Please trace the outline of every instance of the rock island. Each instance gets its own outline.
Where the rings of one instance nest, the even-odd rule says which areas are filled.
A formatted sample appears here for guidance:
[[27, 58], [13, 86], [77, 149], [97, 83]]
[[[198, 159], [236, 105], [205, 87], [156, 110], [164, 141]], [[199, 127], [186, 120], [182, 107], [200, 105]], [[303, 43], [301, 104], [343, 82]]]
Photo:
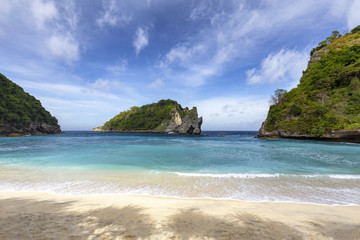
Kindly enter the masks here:
[[139, 107], [133, 106], [130, 110], [122, 112], [111, 119], [102, 126], [92, 129], [92, 131], [121, 132], [132, 132], [155, 133], [167, 133], [190, 134], [201, 134], [202, 117], [198, 117], [197, 107], [190, 109], [188, 107], [184, 108], [179, 104], [176, 101], [168, 99], [169, 100], [160, 100], [159, 102], [145, 105]]

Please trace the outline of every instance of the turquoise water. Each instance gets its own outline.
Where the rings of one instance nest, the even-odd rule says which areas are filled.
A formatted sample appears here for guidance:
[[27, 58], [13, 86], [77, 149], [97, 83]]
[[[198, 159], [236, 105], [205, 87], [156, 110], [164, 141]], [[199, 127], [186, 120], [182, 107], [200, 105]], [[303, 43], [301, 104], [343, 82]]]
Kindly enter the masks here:
[[324, 204], [360, 204], [360, 145], [354, 144], [291, 140], [267, 140], [254, 138], [257, 132], [224, 132], [225, 136], [219, 132], [205, 132], [199, 136], [151, 134], [100, 133], [98, 132], [68, 132], [60, 135], [34, 136], [10, 138], [0, 138], [0, 191], [42, 191], [55, 193], [78, 194], [134, 194], [189, 198], [209, 198], [236, 199], [250, 201], [306, 202]]

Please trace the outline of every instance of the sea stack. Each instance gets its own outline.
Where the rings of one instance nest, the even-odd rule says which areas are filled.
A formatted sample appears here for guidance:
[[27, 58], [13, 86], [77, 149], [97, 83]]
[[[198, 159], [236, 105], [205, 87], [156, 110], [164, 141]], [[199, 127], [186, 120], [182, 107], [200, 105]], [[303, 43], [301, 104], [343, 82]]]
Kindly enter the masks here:
[[146, 105], [139, 107], [133, 106], [130, 110], [122, 112], [111, 119], [102, 126], [93, 129], [93, 131], [120, 132], [132, 132], [155, 133], [166, 133], [189, 134], [201, 134], [202, 117], [198, 117], [197, 107], [193, 107], [190, 111], [189, 107], [184, 108], [179, 104], [176, 101], [168, 99], [169, 100], [160, 100], [159, 102]]
[[4, 75], [0, 74], [0, 136], [15, 136], [48, 134], [61, 133], [60, 127], [56, 118], [43, 108], [39, 100], [27, 93], [19, 86], [8, 79]]

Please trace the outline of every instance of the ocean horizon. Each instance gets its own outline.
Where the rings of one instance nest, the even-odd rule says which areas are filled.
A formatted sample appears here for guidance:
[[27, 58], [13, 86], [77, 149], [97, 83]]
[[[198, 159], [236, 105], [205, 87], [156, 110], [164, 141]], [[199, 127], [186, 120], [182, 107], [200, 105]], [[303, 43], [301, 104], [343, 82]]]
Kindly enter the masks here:
[[0, 138], [0, 191], [13, 191], [46, 192], [60, 194], [82, 195], [97, 194], [122, 194], [185, 198], [231, 199], [235, 200], [261, 202], [286, 202], [337, 205], [360, 205], [360, 150], [358, 144], [307, 140], [275, 139], [261, 139], [255, 138], [257, 131], [205, 131], [200, 135], [157, 134], [151, 133], [117, 133], [82, 131], [67, 131], [63, 134], [4, 138]]

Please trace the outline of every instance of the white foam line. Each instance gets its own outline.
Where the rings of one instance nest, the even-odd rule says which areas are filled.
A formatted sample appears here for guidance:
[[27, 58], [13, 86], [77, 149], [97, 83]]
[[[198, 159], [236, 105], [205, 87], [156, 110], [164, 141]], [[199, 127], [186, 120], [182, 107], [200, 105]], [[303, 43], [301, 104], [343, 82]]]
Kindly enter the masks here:
[[203, 177], [222, 178], [258, 178], [256, 177], [263, 178], [267, 178], [278, 177], [281, 175], [279, 174], [238, 174], [234, 173], [224, 174], [220, 174], [202, 173], [191, 173], [175, 172], [171, 172], [171, 174], [174, 174], [179, 176], [198, 177]]
[[167, 198], [189, 200], [210, 200], [221, 201], [225, 200], [230, 201], [251, 202], [256, 203], [281, 203], [304, 204], [316, 205], [329, 206], [360, 206], [360, 204], [354, 203], [323, 203], [307, 201], [295, 200], [291, 201], [287, 200], [269, 200], [271, 199], [258, 200], [250, 198], [242, 198], [222, 197], [224, 198], [208, 197], [203, 196], [201, 197], [185, 197], [168, 194], [156, 194], [144, 193], [122, 192], [100, 192], [86, 193], [68, 192], [45, 190], [38, 190], [28, 189], [24, 190], [4, 189], [0, 189], [0, 192], [30, 192], [47, 193], [55, 195], [59, 195], [82, 196], [139, 196], [148, 197], [163, 198]]
[[196, 173], [174, 172], [170, 172], [170, 174], [174, 174], [179, 176], [196, 177], [202, 177], [223, 178], [271, 178], [286, 177], [297, 178], [295, 177], [310, 178], [325, 178], [344, 179], [360, 179], [360, 175], [332, 174], [324, 174], [306, 175], [284, 174], [239, 174], [235, 173], [223, 174], [201, 173]]

